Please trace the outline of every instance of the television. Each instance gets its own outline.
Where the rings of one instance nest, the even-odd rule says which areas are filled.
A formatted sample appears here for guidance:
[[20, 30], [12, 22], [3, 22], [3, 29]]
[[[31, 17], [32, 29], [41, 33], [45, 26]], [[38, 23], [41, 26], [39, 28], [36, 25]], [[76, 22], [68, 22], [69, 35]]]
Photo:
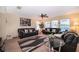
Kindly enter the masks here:
[[61, 28], [60, 32], [69, 31], [70, 31], [70, 19], [61, 19], [60, 22], [60, 30]]

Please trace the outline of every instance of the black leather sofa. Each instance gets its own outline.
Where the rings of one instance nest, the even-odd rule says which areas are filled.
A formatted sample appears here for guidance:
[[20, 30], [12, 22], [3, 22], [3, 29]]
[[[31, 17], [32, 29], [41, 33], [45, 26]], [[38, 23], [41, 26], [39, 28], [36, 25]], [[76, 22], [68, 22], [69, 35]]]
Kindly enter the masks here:
[[65, 45], [61, 47], [61, 52], [75, 52], [76, 50], [79, 38], [78, 34], [74, 32], [67, 32], [64, 34], [63, 35], [62, 39], [64, 40], [65, 44]]
[[34, 35], [38, 35], [38, 31], [36, 30], [34, 29], [36, 28], [19, 28], [18, 31], [18, 35], [20, 39], [27, 37], [34, 36]]
[[60, 28], [45, 28], [45, 30], [42, 30], [43, 34], [56, 34], [60, 32]]
[[52, 34], [52, 32], [46, 30], [42, 30], [42, 33], [45, 34]]
[[[55, 38], [58, 39], [62, 39], [65, 43], [66, 44], [62, 46], [60, 52], [76, 52], [76, 50], [79, 38], [78, 34], [74, 32], [67, 32], [63, 33], [64, 34], [60, 37], [62, 38]], [[59, 51], [59, 47], [55, 48], [54, 47], [55, 51]], [[52, 41], [52, 45], [53, 47], [53, 43]]]

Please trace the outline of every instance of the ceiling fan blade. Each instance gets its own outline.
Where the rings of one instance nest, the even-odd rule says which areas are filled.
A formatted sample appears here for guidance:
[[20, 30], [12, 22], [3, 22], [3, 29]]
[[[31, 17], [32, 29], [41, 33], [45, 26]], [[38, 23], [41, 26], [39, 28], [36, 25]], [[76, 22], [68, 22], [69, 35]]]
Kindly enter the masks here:
[[41, 13], [40, 17], [43, 17], [41, 18], [46, 17], [48, 18], [47, 14], [43, 14]]
[[41, 17], [43, 17], [43, 14], [41, 14]]

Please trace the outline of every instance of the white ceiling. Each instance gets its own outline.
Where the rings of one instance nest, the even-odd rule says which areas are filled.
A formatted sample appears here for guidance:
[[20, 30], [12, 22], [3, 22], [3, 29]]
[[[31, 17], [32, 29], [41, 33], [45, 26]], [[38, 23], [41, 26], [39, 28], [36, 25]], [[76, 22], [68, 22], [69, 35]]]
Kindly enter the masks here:
[[9, 6], [5, 7], [0, 7], [0, 11], [3, 12], [3, 10], [10, 13], [14, 13], [21, 16], [40, 16], [41, 13], [46, 14], [49, 16], [56, 16], [63, 15], [68, 13], [79, 12], [79, 7], [77, 6], [21, 6], [21, 9], [19, 9], [15, 6]]

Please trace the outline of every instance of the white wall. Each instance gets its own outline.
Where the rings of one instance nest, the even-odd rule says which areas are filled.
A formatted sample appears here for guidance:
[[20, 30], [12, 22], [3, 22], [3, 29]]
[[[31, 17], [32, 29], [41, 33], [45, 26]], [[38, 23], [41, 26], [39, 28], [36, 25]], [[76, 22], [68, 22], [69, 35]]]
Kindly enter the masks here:
[[[22, 27], [21, 25], [20, 27], [20, 17], [14, 14], [6, 13], [0, 13], [0, 36], [4, 39], [2, 40], [6, 39], [7, 34], [8, 35], [11, 35], [11, 37], [15, 37], [18, 36], [18, 31], [17, 33], [18, 28], [26, 28], [26, 27], [26, 26]], [[34, 28], [35, 26], [35, 20], [33, 18], [31, 21], [31, 25], [33, 26], [28, 26], [27, 27], [31, 27]]]
[[3, 37], [3, 39], [6, 34], [6, 28], [5, 19], [5, 15], [1, 13], [0, 14], [0, 22], [1, 20], [0, 25], [1, 25], [0, 28], [1, 37]]
[[1, 25], [0, 28], [0, 32], [1, 30], [0, 35], [3, 39], [5, 39], [7, 35], [12, 35], [10, 36], [14, 37], [18, 35], [17, 32], [17, 30], [19, 26], [19, 17], [13, 14], [0, 13], [0, 22], [1, 20], [0, 25]]
[[0, 38], [1, 36], [1, 14], [0, 16]]
[[7, 14], [7, 19], [6, 26], [7, 24], [6, 29], [6, 34], [8, 35], [12, 35], [10, 36], [14, 37], [18, 36], [17, 30], [19, 27], [19, 16], [18, 16], [14, 14]]

